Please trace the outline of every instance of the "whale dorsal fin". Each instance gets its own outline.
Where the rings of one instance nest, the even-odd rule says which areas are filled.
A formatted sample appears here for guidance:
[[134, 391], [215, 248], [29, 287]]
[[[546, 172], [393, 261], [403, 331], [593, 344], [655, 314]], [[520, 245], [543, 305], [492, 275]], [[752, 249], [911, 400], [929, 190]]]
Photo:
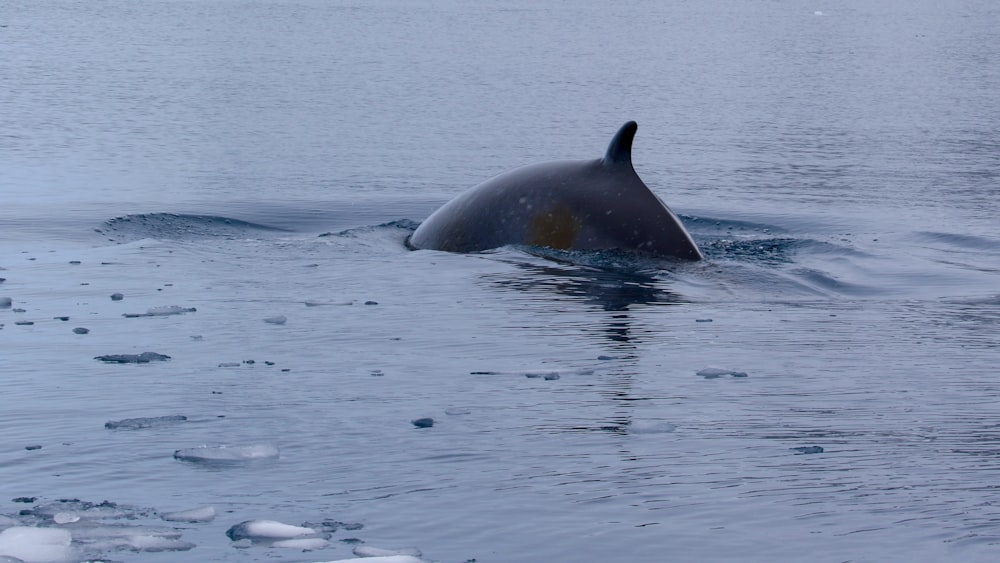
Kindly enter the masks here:
[[621, 164], [627, 164], [631, 167], [631, 151], [633, 139], [637, 130], [637, 123], [634, 121], [629, 121], [622, 126], [615, 135], [612, 140], [603, 159], [604, 165]]

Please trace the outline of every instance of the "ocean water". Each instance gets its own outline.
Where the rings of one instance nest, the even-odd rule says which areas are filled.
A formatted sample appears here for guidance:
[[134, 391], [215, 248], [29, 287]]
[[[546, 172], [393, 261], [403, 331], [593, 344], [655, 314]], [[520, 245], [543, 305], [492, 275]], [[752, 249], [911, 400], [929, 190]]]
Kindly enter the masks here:
[[[0, 245], [0, 360], [0, 554], [42, 561], [329, 561], [366, 548], [417, 549], [424, 561], [994, 561], [1000, 558], [1000, 27], [1000, 5], [988, 0], [535, 2], [272, 0], [6, 0], [0, 11]], [[497, 173], [534, 161], [601, 157], [613, 133], [628, 119], [640, 123], [632, 157], [638, 174], [683, 220], [708, 260], [680, 265], [609, 253], [562, 253], [511, 247], [469, 256], [407, 249], [403, 241], [436, 206]], [[230, 530], [257, 519], [313, 528], [299, 544]], [[108, 363], [95, 358], [148, 352], [170, 357], [145, 363]], [[193, 521], [163, 520], [164, 514], [207, 506]], [[40, 540], [15, 537], [24, 525], [44, 528]]]

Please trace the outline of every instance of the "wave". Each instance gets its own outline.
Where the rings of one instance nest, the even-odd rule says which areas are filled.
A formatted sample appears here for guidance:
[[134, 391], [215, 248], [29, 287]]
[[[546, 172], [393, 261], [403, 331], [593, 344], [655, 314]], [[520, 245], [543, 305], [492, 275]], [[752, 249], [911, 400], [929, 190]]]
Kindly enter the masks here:
[[102, 227], [94, 230], [116, 242], [127, 242], [149, 238], [170, 240], [200, 238], [252, 238], [267, 234], [287, 233], [292, 231], [281, 228], [221, 216], [166, 213], [151, 213], [120, 216], [105, 221]]

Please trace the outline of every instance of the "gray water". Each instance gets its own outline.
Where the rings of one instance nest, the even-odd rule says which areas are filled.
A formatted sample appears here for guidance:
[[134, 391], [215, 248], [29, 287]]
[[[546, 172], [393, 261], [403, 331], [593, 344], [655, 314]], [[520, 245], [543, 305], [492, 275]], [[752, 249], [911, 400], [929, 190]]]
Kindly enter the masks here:
[[[70, 560], [98, 557], [119, 561], [323, 561], [351, 556], [351, 539], [384, 548], [418, 547], [427, 561], [992, 561], [1000, 558], [1000, 95], [1000, 6], [991, 1], [405, 2], [166, 0], [101, 1], [6, 0], [0, 10], [0, 296], [13, 300], [0, 314], [0, 524], [66, 528], [74, 536]], [[559, 254], [509, 248], [467, 256], [405, 249], [404, 238], [439, 204], [501, 171], [540, 160], [600, 157], [618, 126], [632, 118], [640, 124], [632, 159], [641, 178], [680, 215], [709, 260], [688, 266], [609, 254]], [[335, 520], [362, 525], [325, 534], [330, 545], [312, 552], [229, 540], [226, 529], [251, 518], [298, 524]], [[174, 451], [201, 446], [277, 446], [279, 457], [242, 464], [175, 460]], [[107, 540], [115, 534], [180, 535], [188, 551], [152, 551]], [[117, 504], [114, 515], [73, 503], [79, 521], [58, 525], [46, 511], [68, 498]], [[164, 523], [159, 513], [211, 504], [219, 515], [207, 523]], [[103, 364], [95, 356], [148, 352], [170, 355], [170, 360], [145, 364]], [[188, 419], [142, 428], [105, 429], [107, 421], [179, 415]], [[123, 317], [169, 306], [197, 309], [183, 314]], [[712, 377], [706, 367], [747, 374]], [[431, 429], [410, 422], [433, 417]]]

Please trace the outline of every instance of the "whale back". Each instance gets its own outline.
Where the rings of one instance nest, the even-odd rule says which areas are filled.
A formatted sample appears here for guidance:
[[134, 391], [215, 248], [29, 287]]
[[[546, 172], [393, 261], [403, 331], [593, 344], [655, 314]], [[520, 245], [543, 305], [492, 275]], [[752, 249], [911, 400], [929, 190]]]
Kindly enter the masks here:
[[690, 260], [702, 259], [701, 253], [679, 220], [643, 182], [633, 170], [630, 151], [638, 125], [631, 121], [621, 127], [612, 140], [603, 158], [592, 160], [564, 160], [527, 165], [498, 175], [461, 194], [434, 212], [411, 236], [408, 242], [412, 248], [464, 252], [482, 251], [510, 244], [519, 244], [569, 250], [614, 250], [635, 251], [660, 257]]

